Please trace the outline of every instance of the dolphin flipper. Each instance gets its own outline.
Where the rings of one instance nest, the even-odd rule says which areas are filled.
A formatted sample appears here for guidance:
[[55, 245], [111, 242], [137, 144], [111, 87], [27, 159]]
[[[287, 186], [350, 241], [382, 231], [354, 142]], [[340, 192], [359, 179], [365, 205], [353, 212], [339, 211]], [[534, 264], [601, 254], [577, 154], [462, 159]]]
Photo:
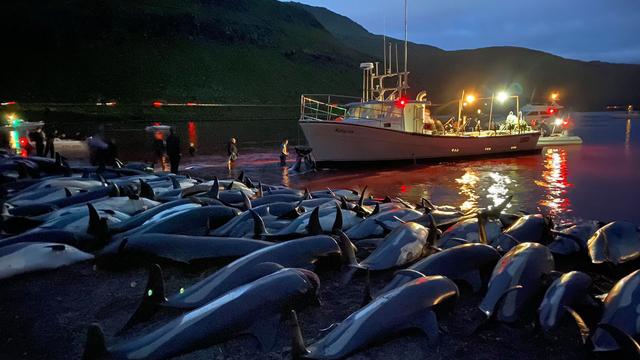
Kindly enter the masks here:
[[624, 359], [631, 359], [636, 360], [640, 359], [640, 346], [636, 340], [628, 334], [614, 325], [603, 323], [601, 323], [597, 326], [607, 332], [616, 342], [620, 348]]
[[570, 307], [565, 305], [564, 308], [567, 312], [569, 312], [575, 321], [577, 326], [578, 326], [583, 344], [586, 344], [590, 336], [591, 331], [582, 318], [574, 309]]
[[434, 345], [438, 342], [439, 336], [439, 329], [436, 315], [434, 311], [429, 310], [417, 318], [413, 321], [412, 326], [417, 328], [421, 330], [427, 337], [429, 341], [430, 345]]

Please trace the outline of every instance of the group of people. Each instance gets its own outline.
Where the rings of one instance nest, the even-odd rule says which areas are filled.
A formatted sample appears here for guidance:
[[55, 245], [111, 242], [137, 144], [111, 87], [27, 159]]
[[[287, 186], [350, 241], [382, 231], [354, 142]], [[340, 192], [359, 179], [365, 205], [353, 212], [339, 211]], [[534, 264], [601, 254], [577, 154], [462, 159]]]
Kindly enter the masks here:
[[[42, 128], [37, 128], [36, 130], [29, 133], [29, 140], [35, 144], [35, 155], [41, 157], [47, 157], [54, 158], [55, 151], [54, 142], [55, 138], [57, 135], [57, 130], [51, 129], [45, 133]], [[27, 143], [27, 153], [33, 153], [33, 148], [28, 148], [31, 147], [30, 143]]]

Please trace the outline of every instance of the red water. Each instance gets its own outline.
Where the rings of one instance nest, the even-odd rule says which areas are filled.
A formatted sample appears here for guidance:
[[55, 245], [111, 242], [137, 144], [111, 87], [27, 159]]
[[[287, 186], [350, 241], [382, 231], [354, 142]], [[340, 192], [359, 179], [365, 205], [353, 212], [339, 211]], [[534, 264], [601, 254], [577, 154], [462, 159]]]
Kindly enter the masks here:
[[[272, 152], [245, 150], [231, 175], [244, 171], [252, 177], [267, 182], [314, 190], [328, 188], [352, 188], [360, 190], [367, 186], [368, 192], [375, 196], [396, 196], [415, 203], [422, 197], [430, 199], [435, 203], [460, 206], [463, 210], [500, 203], [507, 195], [513, 195], [510, 209], [549, 214], [561, 219], [627, 220], [640, 224], [640, 120], [637, 116], [628, 119], [623, 113], [586, 113], [573, 116], [576, 126], [573, 133], [582, 137], [584, 145], [544, 148], [541, 154], [470, 161], [386, 168], [326, 170], [300, 175], [290, 174], [288, 170], [278, 167], [276, 149]], [[228, 175], [224, 157], [195, 158], [200, 165], [210, 167], [205, 173]]]

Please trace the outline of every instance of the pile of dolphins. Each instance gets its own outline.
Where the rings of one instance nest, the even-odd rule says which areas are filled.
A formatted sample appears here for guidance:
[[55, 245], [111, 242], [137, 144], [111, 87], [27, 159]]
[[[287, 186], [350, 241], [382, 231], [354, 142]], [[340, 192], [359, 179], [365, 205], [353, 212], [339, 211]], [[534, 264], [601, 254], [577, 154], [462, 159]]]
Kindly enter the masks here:
[[[437, 342], [440, 335], [438, 317], [454, 309], [465, 288], [484, 297], [477, 307], [482, 319], [473, 329], [478, 332], [489, 322], [516, 323], [528, 313], [536, 313], [538, 332], [556, 329], [564, 317], [573, 319], [585, 345], [593, 352], [617, 352], [628, 358], [640, 358], [640, 269], [640, 230], [637, 225], [617, 220], [607, 224], [592, 220], [560, 227], [544, 214], [508, 213], [509, 198], [495, 207], [464, 212], [452, 206], [438, 206], [425, 199], [415, 205], [398, 198], [376, 197], [350, 189], [301, 190], [259, 182], [241, 174], [238, 178], [206, 180], [165, 173], [151, 173], [134, 165], [121, 168], [70, 167], [63, 158], [23, 158], [0, 153], [2, 216], [0, 242], [0, 280], [36, 271], [48, 271], [79, 262], [94, 262], [99, 268], [147, 267], [150, 274], [139, 305], [122, 330], [150, 321], [157, 314], [172, 309], [170, 319], [137, 336], [108, 343], [99, 324], [88, 325], [84, 359], [163, 359], [188, 353], [243, 335], [254, 335], [265, 352], [274, 347], [281, 322], [286, 321], [291, 329], [291, 357], [301, 359], [341, 359], [408, 329], [423, 331], [431, 345]], [[307, 345], [296, 314], [321, 304], [319, 293], [323, 272], [329, 268], [340, 272], [342, 284], [348, 284], [354, 276], [366, 276], [362, 308], [316, 335], [312, 344]], [[173, 293], [166, 293], [161, 264], [218, 269], [198, 282]], [[595, 285], [590, 273], [614, 274], [619, 279], [608, 293]], [[369, 277], [394, 271], [392, 279], [376, 292], [371, 287]], [[569, 267], [571, 271], [562, 274], [557, 269]], [[596, 316], [582, 316], [586, 311]]]

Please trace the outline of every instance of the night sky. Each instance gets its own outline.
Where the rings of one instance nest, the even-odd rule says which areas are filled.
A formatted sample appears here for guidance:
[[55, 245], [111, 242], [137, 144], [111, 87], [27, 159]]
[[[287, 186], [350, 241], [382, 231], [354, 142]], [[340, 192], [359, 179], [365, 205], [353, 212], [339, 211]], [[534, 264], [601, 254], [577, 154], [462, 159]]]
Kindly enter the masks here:
[[[447, 50], [453, 50], [505, 45], [525, 47], [544, 51], [568, 58], [584, 60], [598, 60], [611, 62], [640, 63], [640, 0], [432, 0], [409, 0], [409, 41], [432, 45]], [[371, 32], [377, 34], [385, 33], [394, 37], [403, 38], [403, 0], [297, 0], [306, 4], [324, 7], [353, 19]]]

